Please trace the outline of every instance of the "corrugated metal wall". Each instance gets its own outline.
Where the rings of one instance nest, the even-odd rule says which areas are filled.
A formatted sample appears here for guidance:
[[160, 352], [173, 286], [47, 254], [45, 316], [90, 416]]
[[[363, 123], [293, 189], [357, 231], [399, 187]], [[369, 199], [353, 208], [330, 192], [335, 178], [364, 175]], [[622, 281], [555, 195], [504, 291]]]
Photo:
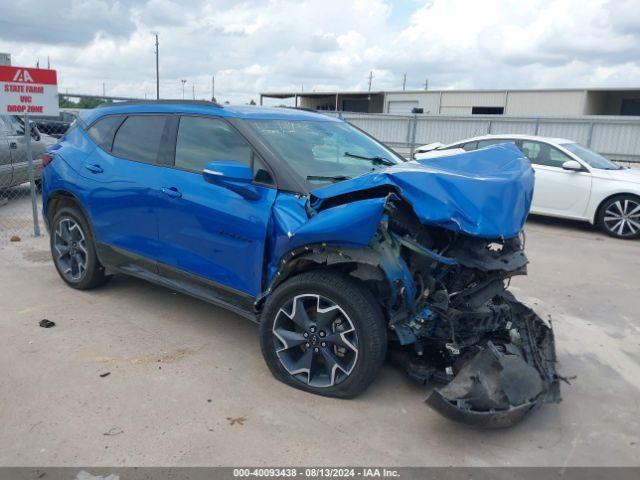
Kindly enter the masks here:
[[[576, 141], [614, 160], [640, 163], [640, 118], [636, 117], [623, 118], [619, 117], [594, 116], [541, 118], [517, 117], [476, 116], [471, 117], [390, 115], [386, 114], [364, 114], [342, 113], [343, 118], [406, 155], [414, 146], [436, 142], [451, 143], [471, 137], [488, 134], [526, 134], [565, 138]], [[415, 136], [412, 132], [415, 121]]]

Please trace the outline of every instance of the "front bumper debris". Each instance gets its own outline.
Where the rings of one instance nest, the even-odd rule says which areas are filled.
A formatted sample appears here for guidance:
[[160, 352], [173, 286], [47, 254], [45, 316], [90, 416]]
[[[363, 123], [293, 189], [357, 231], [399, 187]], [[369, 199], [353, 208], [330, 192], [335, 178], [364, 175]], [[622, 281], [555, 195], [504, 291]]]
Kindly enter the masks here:
[[489, 340], [475, 348], [475, 352], [457, 368], [457, 373], [446, 386], [434, 390], [425, 402], [447, 418], [470, 425], [488, 428], [499, 428], [512, 426], [542, 403], [560, 402], [559, 378], [555, 369], [556, 358], [553, 331], [539, 316], [509, 295], [508, 302], [512, 308], [513, 327], [510, 331], [510, 341]]

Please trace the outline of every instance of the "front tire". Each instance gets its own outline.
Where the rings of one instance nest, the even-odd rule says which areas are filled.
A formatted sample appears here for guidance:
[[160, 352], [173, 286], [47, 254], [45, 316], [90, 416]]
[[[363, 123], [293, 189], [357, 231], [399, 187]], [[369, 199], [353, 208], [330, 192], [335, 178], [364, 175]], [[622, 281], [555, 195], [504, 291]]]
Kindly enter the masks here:
[[261, 345], [263, 356], [272, 374], [279, 380], [293, 387], [319, 395], [342, 398], [352, 398], [364, 391], [377, 376], [384, 362], [387, 344], [386, 329], [383, 314], [372, 293], [356, 280], [346, 275], [328, 270], [315, 270], [295, 276], [280, 285], [268, 299], [261, 316], [260, 329]]
[[105, 284], [111, 277], [106, 275], [104, 268], [97, 258], [95, 244], [91, 231], [85, 218], [81, 211], [74, 207], [64, 207], [55, 213], [52, 224], [50, 239], [50, 246], [54, 264], [61, 278], [71, 287], [81, 290], [88, 290]]
[[599, 219], [599, 223], [603, 230], [612, 237], [624, 239], [635, 239], [640, 238], [640, 198], [632, 195], [620, 195], [610, 199], [604, 203], [600, 210]]

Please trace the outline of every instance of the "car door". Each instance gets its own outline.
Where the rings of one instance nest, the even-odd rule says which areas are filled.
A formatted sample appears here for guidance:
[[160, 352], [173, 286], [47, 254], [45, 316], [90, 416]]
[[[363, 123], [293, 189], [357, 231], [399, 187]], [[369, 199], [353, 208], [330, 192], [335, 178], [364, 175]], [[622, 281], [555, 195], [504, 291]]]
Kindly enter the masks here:
[[523, 152], [531, 162], [536, 174], [535, 185], [531, 212], [573, 218], [584, 218], [591, 192], [592, 178], [590, 172], [565, 170], [562, 168], [563, 162], [574, 160], [554, 146], [544, 142], [528, 140], [522, 140], [520, 147]]
[[[266, 234], [276, 193], [272, 175], [248, 142], [233, 126], [223, 119], [209, 116], [185, 116], [181, 116], [176, 134], [174, 169], [165, 169], [160, 186], [163, 193], [158, 215], [160, 248], [160, 269], [167, 268], [166, 275], [184, 272], [188, 274], [187, 281], [197, 282], [204, 280], [222, 288], [254, 296], [261, 292], [261, 287]], [[206, 182], [201, 172], [209, 162], [234, 160], [253, 166], [255, 175], [254, 187], [260, 196], [256, 199], [248, 199], [226, 188]]]
[[8, 136], [9, 132], [9, 125], [4, 121], [4, 116], [0, 116], [0, 189], [10, 187], [12, 184], [12, 166], [10, 144]]
[[170, 115], [131, 115], [126, 117], [112, 116], [103, 117], [88, 129], [88, 133], [99, 146], [82, 161], [79, 173], [82, 178], [81, 186], [84, 197], [83, 202], [89, 211], [100, 253], [107, 262], [125, 269], [146, 270], [157, 273], [156, 265], [159, 249], [157, 222], [157, 211], [160, 193], [158, 189], [162, 176], [163, 167], [171, 157], [167, 155], [168, 135], [174, 117]]

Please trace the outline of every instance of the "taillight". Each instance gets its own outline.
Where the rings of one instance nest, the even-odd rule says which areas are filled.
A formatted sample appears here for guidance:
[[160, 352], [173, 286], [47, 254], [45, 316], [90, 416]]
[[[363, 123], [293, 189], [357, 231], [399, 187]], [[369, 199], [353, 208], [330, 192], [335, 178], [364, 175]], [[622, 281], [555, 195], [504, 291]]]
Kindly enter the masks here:
[[52, 162], [53, 158], [54, 158], [54, 154], [47, 152], [46, 152], [42, 154], [41, 159], [43, 167], [45, 167]]

